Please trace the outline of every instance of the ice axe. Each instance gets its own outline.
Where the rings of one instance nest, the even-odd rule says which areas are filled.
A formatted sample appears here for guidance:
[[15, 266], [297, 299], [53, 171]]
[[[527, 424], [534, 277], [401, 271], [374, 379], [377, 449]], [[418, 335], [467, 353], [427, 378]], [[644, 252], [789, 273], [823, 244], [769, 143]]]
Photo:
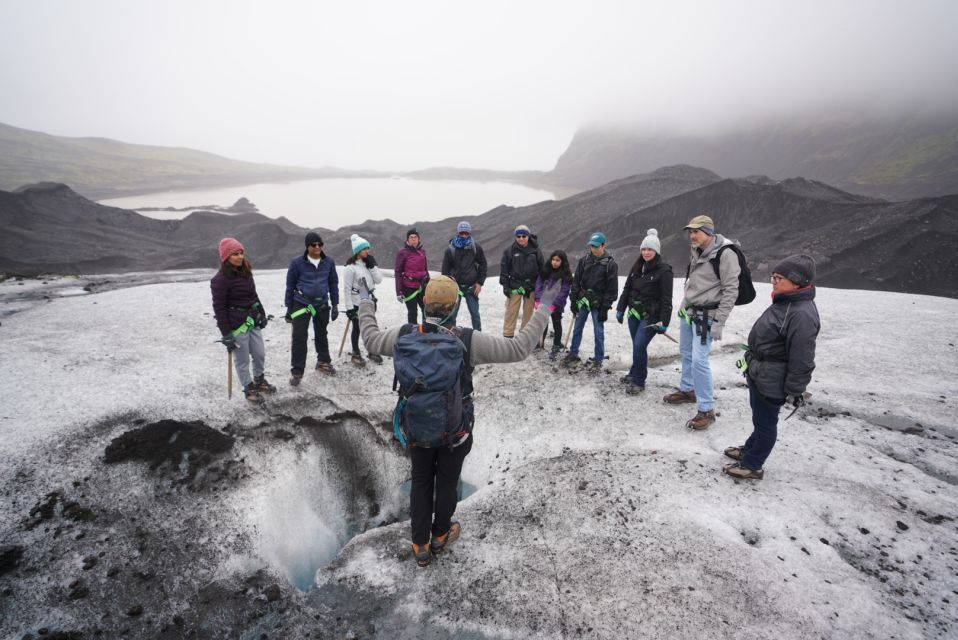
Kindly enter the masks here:
[[567, 349], [569, 341], [575, 321], [575, 316], [574, 314], [570, 321], [570, 324], [565, 336], [564, 341], [563, 347]]
[[810, 392], [803, 392], [801, 398], [802, 396], [802, 401], [794, 406], [794, 408], [788, 416], [783, 420], [787, 420], [793, 416], [797, 412], [799, 408], [803, 406], [812, 395]]
[[[646, 330], [652, 329], [656, 329], [662, 326], [661, 322], [646, 326]], [[660, 334], [677, 344], [680, 344], [676, 339], [666, 333], [662, 333]]]
[[[227, 349], [228, 358], [227, 361], [227, 375], [228, 399], [231, 399], [232, 393], [233, 370], [232, 361], [232, 351], [229, 349]], [[225, 339], [226, 338], [214, 341], [215, 342], [220, 343], [226, 345]]]
[[347, 321], [346, 322], [344, 331], [340, 346], [338, 357], [341, 357], [343, 352], [345, 341], [350, 328], [352, 322], [352, 318], [347, 317]]

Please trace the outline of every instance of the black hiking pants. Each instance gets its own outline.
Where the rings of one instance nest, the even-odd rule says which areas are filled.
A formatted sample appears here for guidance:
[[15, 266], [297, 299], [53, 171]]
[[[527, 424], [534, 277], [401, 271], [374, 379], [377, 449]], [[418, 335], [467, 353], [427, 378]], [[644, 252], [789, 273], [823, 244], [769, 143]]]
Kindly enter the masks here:
[[[423, 300], [424, 292], [422, 287], [418, 294], [413, 298], [405, 302], [407, 310], [407, 322], [410, 324], [419, 324], [419, 314], [424, 311], [424, 305]], [[402, 296], [407, 297], [416, 290], [403, 288]]]
[[[291, 373], [299, 375], [303, 375], [306, 363], [309, 325], [313, 324], [314, 334], [314, 344], [318, 362], [325, 363], [331, 362], [327, 336], [327, 327], [330, 315], [330, 307], [325, 307], [317, 310], [315, 317], [308, 313], [303, 313], [292, 320]], [[290, 309], [291, 314], [305, 306], [295, 302]]]
[[471, 450], [473, 441], [472, 435], [455, 449], [411, 447], [409, 451], [412, 464], [410, 502], [412, 542], [418, 545], [429, 544], [431, 535], [442, 535], [449, 531], [458, 500], [458, 484], [464, 460]]

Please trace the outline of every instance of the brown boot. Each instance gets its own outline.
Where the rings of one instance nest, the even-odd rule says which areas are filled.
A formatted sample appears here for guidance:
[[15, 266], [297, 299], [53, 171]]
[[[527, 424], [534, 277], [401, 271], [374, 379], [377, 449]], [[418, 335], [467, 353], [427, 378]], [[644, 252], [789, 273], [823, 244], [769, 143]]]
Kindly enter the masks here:
[[696, 402], [695, 390], [682, 391], [678, 390], [663, 397], [663, 402], [670, 404], [675, 404], [692, 403]]
[[703, 430], [708, 428], [715, 420], [715, 413], [713, 409], [708, 411], [698, 411], [696, 415], [687, 422], [686, 426], [691, 429], [696, 430]]
[[743, 466], [739, 463], [732, 463], [723, 468], [724, 473], [736, 479], [761, 480], [764, 475], [763, 469], [755, 470], [749, 469]]

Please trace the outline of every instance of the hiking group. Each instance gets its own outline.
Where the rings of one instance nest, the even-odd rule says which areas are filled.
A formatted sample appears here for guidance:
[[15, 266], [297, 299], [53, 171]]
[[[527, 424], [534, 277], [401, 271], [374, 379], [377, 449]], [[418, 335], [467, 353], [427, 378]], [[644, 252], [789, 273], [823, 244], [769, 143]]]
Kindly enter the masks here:
[[[673, 309], [673, 269], [663, 259], [658, 230], [649, 228], [619, 296], [618, 269], [603, 232], [592, 233], [573, 273], [566, 252], [556, 249], [545, 261], [536, 235], [525, 224], [515, 227], [513, 243], [502, 253], [499, 279], [505, 299], [502, 337], [481, 331], [480, 298], [488, 271], [484, 250], [473, 238], [470, 222], [460, 222], [443, 255], [441, 275], [431, 278], [419, 231], [410, 228], [394, 262], [396, 300], [407, 307], [407, 324], [387, 330], [378, 328], [375, 288], [383, 279], [368, 241], [353, 233], [350, 239], [352, 252], [343, 270], [343, 299], [351, 331], [351, 364], [365, 366], [359, 347], [361, 335], [369, 360], [380, 364], [384, 355], [393, 357], [398, 398], [393, 414], [394, 437], [408, 449], [411, 462], [410, 510], [413, 557], [424, 567], [459, 537], [460, 525], [452, 520], [458, 501], [458, 484], [464, 460], [471, 450], [474, 418], [472, 371], [479, 364], [520, 362], [547, 339], [550, 321], [553, 331], [550, 360], [562, 350], [562, 318], [567, 302], [572, 313], [570, 352], [560, 361], [563, 368], [580, 366], [579, 351], [586, 322], [592, 320], [594, 355], [583, 364], [587, 372], [599, 372], [606, 357], [604, 325], [613, 306], [618, 324], [627, 323], [632, 347], [632, 365], [622, 380], [629, 396], [643, 393], [648, 375], [648, 346], [657, 335], [667, 335]], [[771, 272], [772, 302], [751, 328], [744, 357], [737, 362], [748, 386], [753, 430], [742, 445], [726, 447], [724, 454], [735, 461], [722, 470], [736, 479], [761, 480], [765, 462], [776, 442], [780, 408], [802, 406], [814, 366], [815, 343], [821, 325], [814, 299], [815, 262], [809, 255], [791, 255], [777, 264]], [[668, 405], [696, 404], [696, 413], [685, 424], [691, 430], [707, 430], [717, 419], [709, 355], [735, 306], [751, 302], [756, 295], [745, 258], [737, 244], [717, 233], [712, 218], [698, 214], [684, 228], [691, 246], [682, 299], [677, 311], [681, 368], [677, 389], [662, 398]], [[211, 282], [215, 318], [247, 399], [256, 403], [277, 390], [264, 376], [265, 349], [261, 333], [269, 318], [259, 300], [242, 244], [231, 237], [219, 243], [220, 269]], [[306, 250], [288, 264], [285, 295], [286, 321], [292, 324], [290, 386], [299, 386], [305, 370], [309, 324], [313, 325], [317, 372], [336, 376], [330, 355], [326, 327], [338, 318], [339, 282], [335, 261], [324, 253], [322, 237], [311, 231], [305, 238]], [[470, 314], [470, 328], [455, 325], [463, 299]]]

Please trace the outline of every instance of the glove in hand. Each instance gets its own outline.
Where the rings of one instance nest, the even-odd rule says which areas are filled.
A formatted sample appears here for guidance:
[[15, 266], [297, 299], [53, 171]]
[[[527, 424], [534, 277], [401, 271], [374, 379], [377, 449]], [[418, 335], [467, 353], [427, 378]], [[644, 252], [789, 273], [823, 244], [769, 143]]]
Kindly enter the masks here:
[[510, 292], [507, 286], [503, 285], [502, 289], [505, 297], [508, 298], [510, 297]]
[[288, 324], [293, 322], [293, 319], [289, 310], [288, 309], [285, 315], [284, 314], [284, 319], [287, 324], [288, 322]]
[[543, 287], [540, 297], [540, 305], [543, 305], [550, 308], [558, 295], [561, 288], [561, 284], [560, 279], [556, 278], [553, 282]]
[[376, 261], [372, 254], [367, 254], [367, 255], [364, 261], [367, 268], [371, 270], [377, 266]]
[[361, 300], [366, 300], [370, 299], [370, 291], [367, 283], [365, 277], [359, 279], [358, 284], [359, 292], [359, 296]]
[[620, 310], [617, 310], [616, 315], [616, 319], [619, 324], [623, 324], [624, 320], [624, 312]]
[[356, 321], [358, 314], [358, 307], [354, 307], [346, 311], [347, 318], [351, 321]]
[[598, 311], [597, 316], [598, 321], [603, 323], [607, 321], [608, 317], [608, 309], [603, 308]]
[[332, 306], [330, 312], [330, 317], [331, 321], [335, 321], [338, 317], [339, 313], [338, 307], [334, 306]]
[[723, 324], [710, 324], [709, 333], [713, 340], [721, 340], [722, 338]]
[[797, 409], [805, 405], [806, 401], [803, 394], [799, 394], [795, 395], [790, 395], [786, 396], [785, 403]]
[[405, 297], [402, 295], [397, 295], [396, 298], [399, 303], [405, 303]]
[[227, 334], [223, 335], [221, 341], [224, 345], [229, 353], [234, 352], [238, 347], [235, 338], [231, 335]]

